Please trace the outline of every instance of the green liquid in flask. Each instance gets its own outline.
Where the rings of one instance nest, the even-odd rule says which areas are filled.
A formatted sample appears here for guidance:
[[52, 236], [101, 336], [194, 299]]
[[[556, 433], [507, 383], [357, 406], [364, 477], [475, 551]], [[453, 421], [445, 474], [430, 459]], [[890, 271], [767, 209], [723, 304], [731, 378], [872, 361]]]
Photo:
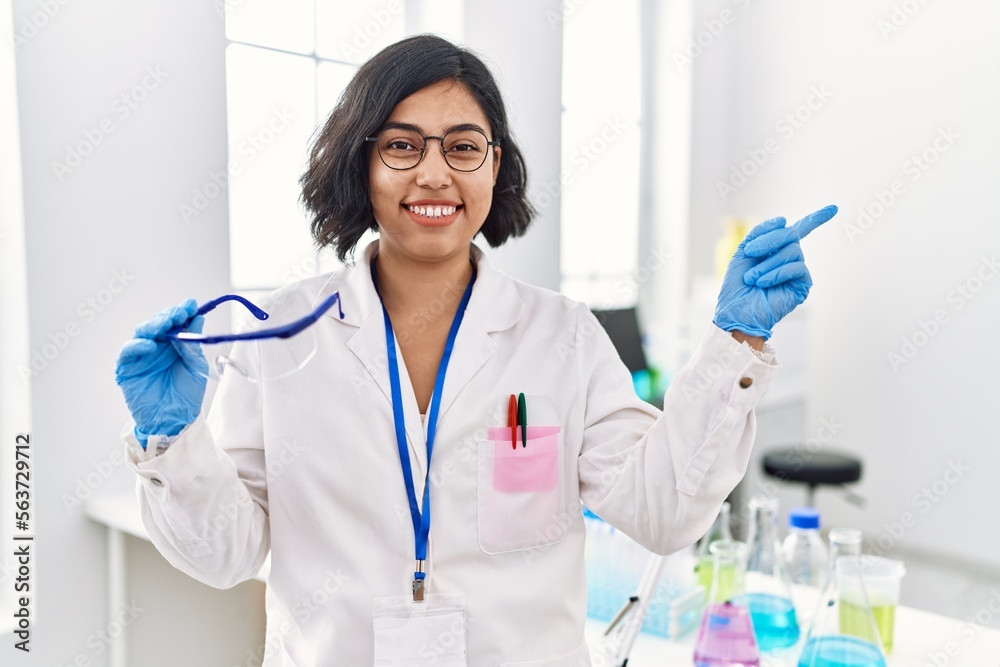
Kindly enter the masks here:
[[[841, 633], [871, 640], [869, 636], [867, 615], [864, 607], [841, 600], [839, 607], [839, 618]], [[872, 614], [876, 623], [882, 642], [883, 649], [887, 654], [892, 650], [893, 644], [894, 618], [896, 609], [896, 605], [871, 606]]]

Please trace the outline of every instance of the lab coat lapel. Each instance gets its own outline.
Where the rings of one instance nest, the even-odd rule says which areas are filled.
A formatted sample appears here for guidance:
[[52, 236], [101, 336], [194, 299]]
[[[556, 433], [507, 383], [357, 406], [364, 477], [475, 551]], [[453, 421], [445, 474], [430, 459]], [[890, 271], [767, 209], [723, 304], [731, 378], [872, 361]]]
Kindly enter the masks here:
[[[384, 321], [380, 307], [366, 318], [357, 332], [348, 341], [347, 345], [363, 364], [370, 376], [380, 388], [386, 401], [384, 408], [388, 410], [389, 417], [392, 418], [392, 394], [389, 376]], [[416, 493], [422, 495], [423, 483], [427, 471], [426, 452], [426, 441], [412, 387], [403, 357], [396, 343], [396, 350], [400, 381], [400, 390], [403, 401], [404, 421]]]
[[[514, 281], [504, 274], [494, 269], [480, 249], [473, 244], [472, 256], [477, 266], [477, 278], [453, 349], [446, 376], [438, 416], [439, 423], [465, 387], [495, 352], [496, 344], [489, 334], [511, 328], [521, 316], [523, 309]], [[340, 287], [343, 293], [344, 323], [358, 326], [358, 331], [349, 340], [347, 345], [363, 364], [371, 378], [379, 386], [391, 412], [391, 389], [388, 370], [384, 321], [380, 302], [371, 280], [369, 262], [377, 247], [377, 240], [366, 248], [363, 259], [350, 269]], [[405, 426], [417, 493], [421, 493], [427, 469], [426, 452], [426, 428], [421, 422], [408, 372], [397, 342], [397, 360], [399, 364], [401, 393], [403, 398]]]
[[[340, 285], [344, 315], [344, 323], [358, 327], [358, 331], [348, 340], [347, 346], [363, 364], [370, 377], [380, 389], [386, 402], [383, 408], [388, 410], [389, 418], [392, 419], [392, 395], [388, 369], [388, 360], [384, 322], [380, 301], [371, 281], [369, 264], [372, 254], [377, 250], [377, 241], [366, 247], [363, 258], [354, 266], [347, 270], [345, 278]], [[409, 376], [397, 342], [396, 347], [400, 378], [400, 389], [403, 400], [404, 422], [415, 487], [418, 496], [423, 493], [423, 485], [427, 470], [425, 435]]]
[[452, 353], [445, 380], [439, 412], [439, 421], [463, 389], [494, 353], [496, 344], [489, 334], [509, 328], [520, 318], [523, 307], [513, 281], [505, 275], [492, 268], [488, 260], [479, 248], [472, 245], [472, 255], [477, 267], [477, 277]]

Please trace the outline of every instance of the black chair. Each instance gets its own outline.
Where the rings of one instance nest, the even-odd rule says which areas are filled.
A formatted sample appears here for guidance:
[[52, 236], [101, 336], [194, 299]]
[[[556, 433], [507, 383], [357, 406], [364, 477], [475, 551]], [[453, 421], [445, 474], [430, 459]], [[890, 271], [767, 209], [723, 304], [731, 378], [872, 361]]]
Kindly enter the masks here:
[[[807, 484], [807, 506], [814, 507], [815, 488], [820, 485], [841, 486], [859, 481], [862, 475], [862, 460], [848, 454], [827, 450], [812, 452], [800, 446], [769, 450], [763, 457], [764, 472], [771, 477], [788, 482]], [[865, 500], [848, 490], [848, 500], [862, 506]]]

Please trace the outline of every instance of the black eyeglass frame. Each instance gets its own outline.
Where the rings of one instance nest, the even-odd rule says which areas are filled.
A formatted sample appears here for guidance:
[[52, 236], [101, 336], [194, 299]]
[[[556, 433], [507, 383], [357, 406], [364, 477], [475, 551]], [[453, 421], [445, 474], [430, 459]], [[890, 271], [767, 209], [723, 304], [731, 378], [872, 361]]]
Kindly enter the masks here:
[[[449, 162], [443, 139], [453, 132], [474, 131], [482, 135], [486, 141], [487, 146], [500, 147], [500, 141], [491, 141], [484, 132], [475, 128], [455, 128], [441, 136], [428, 136], [420, 135], [423, 141], [418, 160], [412, 165], [408, 167], [394, 167], [388, 163], [382, 154], [379, 143], [379, 136], [368, 136], [364, 137], [365, 142], [372, 142], [376, 144], [376, 149], [383, 164], [388, 168], [399, 171], [409, 170], [418, 166], [424, 159], [429, 139], [437, 139], [441, 147], [441, 151], [446, 164], [452, 169], [461, 173], [470, 173], [479, 170], [485, 163], [489, 154], [488, 150], [484, 151], [483, 160], [477, 167], [468, 170], [457, 168]], [[378, 133], [380, 134], [395, 128], [386, 128]]]

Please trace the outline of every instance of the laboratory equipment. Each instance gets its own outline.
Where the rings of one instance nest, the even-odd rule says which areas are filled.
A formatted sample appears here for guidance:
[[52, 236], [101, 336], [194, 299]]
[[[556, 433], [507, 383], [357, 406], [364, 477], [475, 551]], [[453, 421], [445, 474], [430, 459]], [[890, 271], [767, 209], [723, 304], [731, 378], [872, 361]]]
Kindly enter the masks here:
[[[695, 566], [698, 582], [704, 589], [706, 599], [711, 589], [713, 578], [713, 559], [709, 549], [710, 545], [716, 540], [731, 540], [732, 536], [730, 524], [731, 505], [727, 502], [723, 502], [718, 515], [707, 533], [698, 544], [697, 559]], [[731, 572], [727, 570], [722, 573], [725, 578], [731, 578]]]
[[[744, 601], [744, 578], [748, 548], [745, 543], [733, 540], [720, 540], [712, 543], [709, 550], [713, 558], [714, 573], [707, 606], [703, 614], [694, 652], [694, 662], [697, 667], [760, 667], [760, 656], [750, 612]], [[728, 581], [719, 574], [725, 569], [733, 573]]]
[[785, 539], [782, 546], [783, 555], [788, 566], [792, 583], [805, 584], [820, 587], [825, 583], [829, 566], [829, 559], [826, 546], [819, 532], [820, 522], [819, 512], [813, 508], [793, 508], [789, 513], [789, 534]]
[[[674, 611], [681, 607], [693, 605], [699, 612], [703, 603], [703, 597], [700, 587], [695, 586], [669, 601], [663, 599], [663, 582], [661, 578], [665, 572], [668, 583], [671, 578], [671, 572], [676, 566], [670, 562], [676, 554], [664, 557], [653, 553], [649, 558], [638, 587], [612, 619], [602, 638], [592, 646], [591, 656], [594, 665], [611, 665], [615, 667], [624, 667], [628, 664], [629, 654], [640, 632], [648, 632], [651, 621], [668, 618], [671, 628], [669, 636], [676, 636], [682, 632], [677, 631], [676, 623], [691, 624], [686, 618], [694, 615], [694, 624], [700, 614], [689, 610], [675, 616]], [[688, 577], [691, 571], [687, 569]]]
[[[344, 318], [339, 292], [328, 294], [321, 290], [304, 298], [300, 292], [279, 290], [262, 299], [262, 307], [239, 295], [228, 294], [202, 304], [189, 322], [182, 322], [157, 337], [157, 341], [167, 341], [177, 348], [189, 347], [201, 350], [208, 363], [199, 370], [206, 379], [218, 380], [227, 372], [251, 382], [284, 378], [299, 371], [315, 356], [317, 349], [316, 331], [311, 326], [336, 304], [340, 319]], [[189, 323], [200, 319], [224, 305], [241, 305], [235, 312], [227, 312], [230, 322], [236, 321], [236, 333], [203, 334], [190, 328]]]
[[877, 626], [870, 605], [861, 561], [866, 557], [839, 556], [836, 563], [835, 575], [829, 579], [824, 587], [798, 663], [798, 667], [887, 667]]
[[748, 532], [749, 553], [745, 581], [746, 590], [745, 601], [751, 615], [758, 645], [762, 652], [794, 646], [800, 637], [800, 629], [792, 599], [789, 575], [781, 553], [777, 535], [778, 499], [757, 494], [750, 499], [751, 519]]
[[587, 575], [588, 616], [601, 621], [609, 621], [628, 597], [634, 593], [649, 554], [639, 545], [588, 509], [584, 507], [584, 519], [587, 535], [585, 546], [585, 560]]
[[841, 580], [840, 597], [841, 608], [840, 617], [841, 627], [849, 634], [856, 634], [862, 631], [866, 618], [860, 605], [861, 577], [863, 577], [863, 588], [882, 642], [882, 647], [886, 654], [892, 652], [894, 632], [895, 613], [899, 600], [901, 579], [906, 571], [903, 562], [875, 556], [863, 556], [858, 559], [860, 566], [860, 576], [849, 570]]
[[[650, 568], [660, 557], [653, 555], [622, 532], [618, 531], [588, 509], [584, 507], [584, 520], [587, 532], [585, 555], [587, 578], [587, 617], [619, 626], [625, 620], [623, 611], [633, 615], [638, 608], [638, 594]], [[665, 638], [677, 637], [691, 630], [698, 625], [704, 604], [704, 593], [694, 580], [693, 571], [694, 552], [691, 547], [665, 557], [641, 625], [641, 632]]]
[[829, 566], [827, 577], [833, 576], [837, 558], [840, 556], [852, 556], [857, 557], [861, 555], [862, 543], [862, 535], [861, 531], [851, 528], [834, 528], [830, 530], [828, 537], [829, 541], [829, 556], [830, 568]]

